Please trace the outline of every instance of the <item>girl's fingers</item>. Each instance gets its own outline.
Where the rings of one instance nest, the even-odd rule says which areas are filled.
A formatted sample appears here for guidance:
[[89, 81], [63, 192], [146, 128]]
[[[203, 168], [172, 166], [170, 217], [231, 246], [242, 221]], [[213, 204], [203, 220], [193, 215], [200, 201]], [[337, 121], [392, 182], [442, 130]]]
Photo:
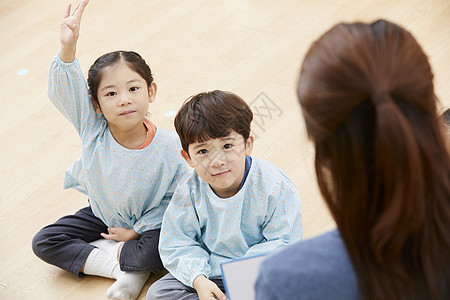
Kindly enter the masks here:
[[67, 7], [66, 11], [64, 15], [64, 18], [66, 18], [70, 16], [71, 5], [70, 3]]
[[75, 16], [81, 19], [81, 17], [83, 13], [85, 8], [89, 2], [88, 0], [84, 0], [79, 2], [75, 11], [74, 12], [74, 16]]
[[74, 23], [70, 21], [66, 23], [66, 25], [69, 29], [73, 31], [74, 30], [75, 30], [78, 25], [79, 24]]
[[76, 15], [76, 13], [77, 11], [80, 6], [80, 3], [82, 2], [79, 2], [74, 10], [72, 14], [72, 16]]
[[115, 235], [112, 233], [107, 233], [109, 234], [103, 233], [101, 233], [101, 236], [106, 239], [111, 239], [109, 240], [114, 239], [116, 239], [116, 235]]

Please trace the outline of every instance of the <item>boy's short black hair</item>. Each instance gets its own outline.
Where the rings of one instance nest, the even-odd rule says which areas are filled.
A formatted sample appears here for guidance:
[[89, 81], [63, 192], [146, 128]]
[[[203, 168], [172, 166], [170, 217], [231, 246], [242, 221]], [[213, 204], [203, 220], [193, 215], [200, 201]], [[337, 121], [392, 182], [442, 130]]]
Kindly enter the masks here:
[[233, 131], [243, 136], [245, 142], [250, 137], [250, 125], [253, 118], [252, 110], [242, 98], [235, 94], [230, 92], [216, 90], [209, 92], [201, 93], [187, 99], [182, 106], [175, 117], [174, 124], [181, 141], [182, 147], [188, 154], [189, 144], [227, 136]]

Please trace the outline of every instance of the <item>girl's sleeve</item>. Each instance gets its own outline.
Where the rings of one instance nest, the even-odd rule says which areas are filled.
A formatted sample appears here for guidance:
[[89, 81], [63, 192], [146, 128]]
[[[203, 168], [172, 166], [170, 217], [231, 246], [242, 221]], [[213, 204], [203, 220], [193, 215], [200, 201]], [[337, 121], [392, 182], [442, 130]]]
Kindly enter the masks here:
[[[175, 174], [171, 178], [168, 171], [164, 173], [165, 177], [162, 178], [162, 181], [166, 181], [170, 183], [170, 184], [158, 207], [154, 207], [142, 215], [133, 226], [133, 228], [137, 233], [142, 234], [142, 232], [155, 229], [155, 226], [160, 224], [160, 222], [155, 222], [158, 218], [160, 221], [164, 213], [173, 196], [175, 190], [182, 177], [188, 170], [187, 165], [180, 158], [178, 164], [172, 163], [173, 169], [171, 174]], [[160, 218], [156, 217], [160, 215]]]
[[141, 217], [133, 224], [133, 230], [139, 234], [142, 235], [145, 231], [158, 229], [161, 223], [161, 219], [163, 216], [167, 207], [170, 202], [171, 198], [165, 195], [161, 200], [159, 205], [154, 207], [143, 213]]
[[73, 124], [80, 135], [85, 127], [94, 122], [96, 118], [96, 114], [89, 96], [87, 85], [79, 64], [78, 58], [70, 63], [64, 63], [57, 54], [52, 60], [49, 72], [48, 87], [47, 93], [51, 101], [60, 112]]
[[282, 185], [280, 192], [278, 196], [269, 196], [268, 201], [268, 212], [265, 223], [263, 226], [262, 233], [265, 239], [262, 243], [256, 244], [249, 248], [245, 256], [248, 257], [265, 254], [278, 250], [303, 238], [302, 218], [300, 209], [301, 207], [301, 200], [298, 192], [293, 183], [289, 181], [285, 181]]
[[195, 209], [188, 193], [180, 193], [178, 189], [175, 193], [167, 209], [163, 219], [161, 230], [159, 248], [161, 258], [165, 267], [174, 277], [187, 286], [193, 287], [193, 281], [197, 276], [202, 275], [209, 278], [212, 269], [208, 263], [209, 259], [209, 254], [202, 246], [200, 242], [201, 238], [201, 231]]

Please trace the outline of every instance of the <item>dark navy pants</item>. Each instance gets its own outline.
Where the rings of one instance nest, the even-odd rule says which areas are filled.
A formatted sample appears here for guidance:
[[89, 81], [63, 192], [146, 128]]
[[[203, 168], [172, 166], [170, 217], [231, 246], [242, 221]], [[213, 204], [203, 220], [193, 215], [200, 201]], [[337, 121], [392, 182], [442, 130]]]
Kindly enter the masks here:
[[[73, 215], [64, 216], [52, 224], [45, 227], [38, 232], [33, 239], [32, 246], [34, 253], [40, 258], [46, 262], [70, 272], [79, 277], [84, 275], [80, 271], [86, 260], [89, 254], [95, 247], [88, 243], [103, 238], [100, 233], [107, 233], [107, 226], [98, 218], [93, 213], [89, 206], [80, 210]], [[160, 229], [146, 231], [142, 234], [139, 240], [131, 240], [124, 243], [119, 260], [121, 271], [147, 271], [152, 273], [156, 273], [162, 270], [163, 266], [160, 258], [158, 248]]]
[[[195, 289], [191, 287], [185, 285], [172, 276], [170, 273], [169, 273], [151, 285], [147, 293], [146, 299], [149, 300], [198, 300], [199, 298], [197, 293]], [[222, 279], [209, 279], [212, 281], [218, 286], [220, 290], [225, 293], [224, 284]]]

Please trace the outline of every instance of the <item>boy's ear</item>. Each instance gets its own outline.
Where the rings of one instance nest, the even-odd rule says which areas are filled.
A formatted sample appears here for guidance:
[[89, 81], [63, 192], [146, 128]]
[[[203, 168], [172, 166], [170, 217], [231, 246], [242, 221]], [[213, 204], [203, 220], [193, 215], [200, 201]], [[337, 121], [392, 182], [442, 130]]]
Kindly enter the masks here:
[[254, 138], [252, 135], [250, 135], [245, 144], [246, 147], [245, 148], [246, 155], [249, 156], [252, 152], [253, 148]]
[[191, 159], [189, 155], [186, 151], [182, 149], [181, 152], [181, 154], [182, 156], [190, 167], [194, 168], [194, 166]]
[[90, 98], [93, 105], [93, 107], [96, 112], [96, 113], [100, 115], [102, 112], [101, 108], [97, 100], [95, 100], [90, 94]]
[[157, 86], [155, 82], [152, 82], [148, 88], [149, 103], [150, 103], [154, 102], [156, 95], [157, 90]]

